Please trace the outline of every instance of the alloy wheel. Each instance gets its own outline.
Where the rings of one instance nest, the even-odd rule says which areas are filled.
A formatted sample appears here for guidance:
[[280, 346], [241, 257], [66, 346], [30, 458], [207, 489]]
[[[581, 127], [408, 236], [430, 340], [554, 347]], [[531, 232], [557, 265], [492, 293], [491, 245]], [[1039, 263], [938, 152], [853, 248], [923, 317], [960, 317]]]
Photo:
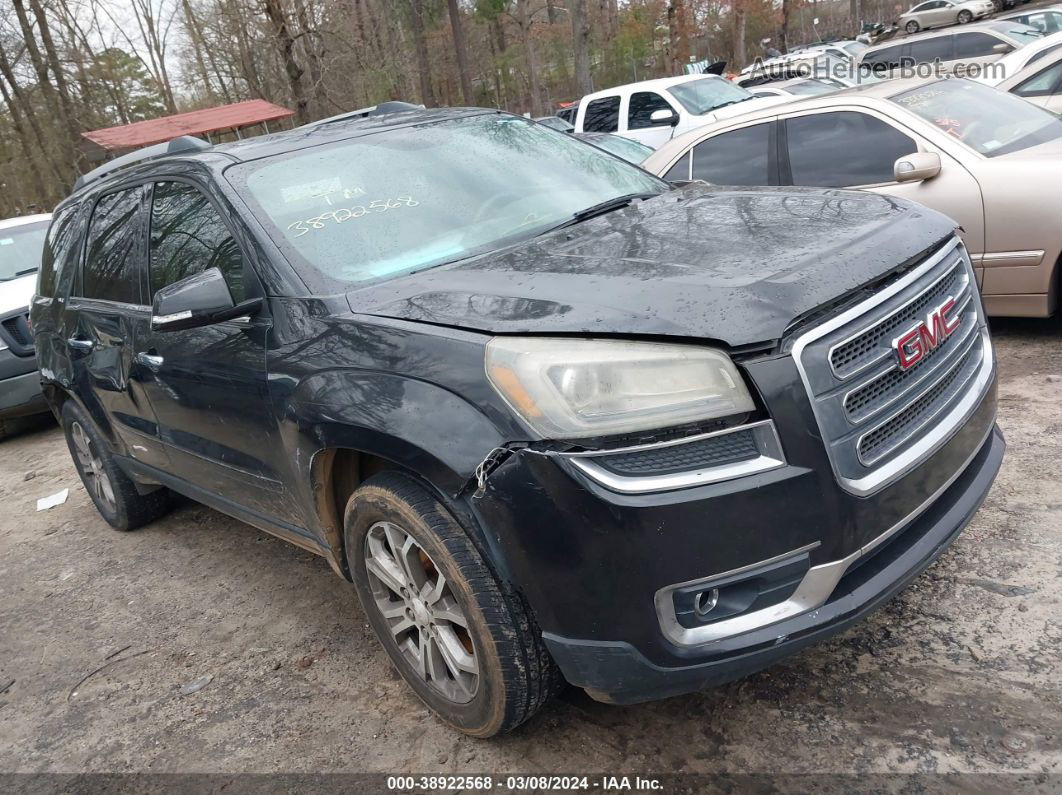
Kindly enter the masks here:
[[453, 703], [468, 703], [475, 696], [479, 683], [478, 660], [469, 630], [469, 623], [441, 570], [411, 535], [392, 522], [376, 522], [365, 536], [365, 566], [375, 606], [384, 618], [402, 655], [421, 679]]
[[108, 508], [112, 512], [116, 510], [116, 503], [113, 488], [102, 461], [94, 444], [78, 421], [74, 421], [71, 425], [70, 430], [79, 469], [81, 473], [87, 490]]

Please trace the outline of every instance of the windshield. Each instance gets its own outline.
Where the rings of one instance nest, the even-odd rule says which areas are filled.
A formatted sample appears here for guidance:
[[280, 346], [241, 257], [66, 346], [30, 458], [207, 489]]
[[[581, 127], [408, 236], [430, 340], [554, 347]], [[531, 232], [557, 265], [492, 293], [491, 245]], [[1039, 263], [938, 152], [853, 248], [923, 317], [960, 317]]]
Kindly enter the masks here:
[[395, 276], [473, 256], [539, 235], [565, 222], [584, 209], [621, 196], [661, 193], [669, 189], [666, 183], [595, 148], [524, 118], [492, 113], [392, 129], [231, 167], [226, 173], [258, 207], [258, 214], [279, 246], [337, 282], [359, 282]]
[[1047, 111], [1016, 96], [968, 80], [949, 79], [929, 84], [891, 97], [893, 101], [926, 120], [981, 154], [991, 157], [1015, 152], [1062, 137], [1062, 120]]
[[33, 223], [0, 230], [0, 281], [6, 281], [36, 272], [40, 266], [49, 221], [41, 221]]
[[653, 149], [639, 142], [621, 136], [609, 134], [602, 134], [585, 140], [591, 144], [622, 158], [627, 161], [638, 165], [653, 153]]
[[706, 77], [672, 86], [666, 90], [684, 106], [687, 111], [695, 115], [702, 115], [720, 107], [755, 98], [749, 91], [727, 80], [717, 77]]

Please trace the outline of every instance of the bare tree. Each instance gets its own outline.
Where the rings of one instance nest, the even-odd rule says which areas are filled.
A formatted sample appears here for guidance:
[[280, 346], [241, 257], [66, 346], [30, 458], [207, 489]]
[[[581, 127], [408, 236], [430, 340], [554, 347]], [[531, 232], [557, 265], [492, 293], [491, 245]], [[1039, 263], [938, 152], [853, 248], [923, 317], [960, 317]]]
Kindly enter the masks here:
[[448, 9], [458, 67], [459, 76], [464, 100], [467, 105], [474, 105], [475, 101], [468, 62], [466, 43], [461, 21], [461, 13], [458, 0], [448, 0]]
[[570, 11], [574, 57], [576, 92], [585, 96], [593, 91], [590, 69], [590, 27], [587, 15], [586, 0], [570, 0]]

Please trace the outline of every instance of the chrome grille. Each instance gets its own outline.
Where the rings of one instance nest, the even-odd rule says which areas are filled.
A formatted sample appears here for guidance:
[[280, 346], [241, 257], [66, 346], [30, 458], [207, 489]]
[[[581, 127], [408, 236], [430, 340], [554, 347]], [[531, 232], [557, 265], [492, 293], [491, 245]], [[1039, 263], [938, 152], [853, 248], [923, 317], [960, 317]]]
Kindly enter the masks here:
[[957, 288], [964, 287], [962, 262], [956, 263], [933, 284], [915, 299], [879, 322], [873, 327], [862, 331], [854, 337], [835, 346], [830, 353], [831, 366], [838, 377], [846, 378], [872, 363], [879, 360], [889, 352], [887, 347], [883, 350], [882, 343], [888, 344], [900, 330], [909, 326], [919, 318], [923, 317], [929, 308], [937, 305], [949, 295], [954, 295]]
[[[990, 382], [992, 371], [991, 348], [969, 258], [960, 243], [955, 239], [872, 297], [796, 339], [793, 352], [810, 397], [823, 439], [840, 482], [853, 493], [871, 493], [902, 474], [944, 442], [966, 420]], [[944, 315], [949, 324], [958, 323], [953, 332], [942, 339], [918, 338], [925, 354], [914, 364], [903, 370], [896, 348], [898, 340], [927, 321], [927, 316], [951, 300], [955, 302]], [[929, 331], [939, 330], [929, 322]]]

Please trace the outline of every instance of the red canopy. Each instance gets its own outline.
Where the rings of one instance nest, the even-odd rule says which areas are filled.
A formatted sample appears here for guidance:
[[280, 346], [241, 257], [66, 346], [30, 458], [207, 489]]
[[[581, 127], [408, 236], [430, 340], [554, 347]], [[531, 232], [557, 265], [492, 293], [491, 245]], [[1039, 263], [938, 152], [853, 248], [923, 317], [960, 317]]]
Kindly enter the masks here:
[[295, 115], [293, 111], [260, 99], [256, 99], [225, 105], [82, 133], [84, 137], [107, 150], [133, 149], [167, 141], [182, 135], [201, 135], [273, 121], [286, 119]]

